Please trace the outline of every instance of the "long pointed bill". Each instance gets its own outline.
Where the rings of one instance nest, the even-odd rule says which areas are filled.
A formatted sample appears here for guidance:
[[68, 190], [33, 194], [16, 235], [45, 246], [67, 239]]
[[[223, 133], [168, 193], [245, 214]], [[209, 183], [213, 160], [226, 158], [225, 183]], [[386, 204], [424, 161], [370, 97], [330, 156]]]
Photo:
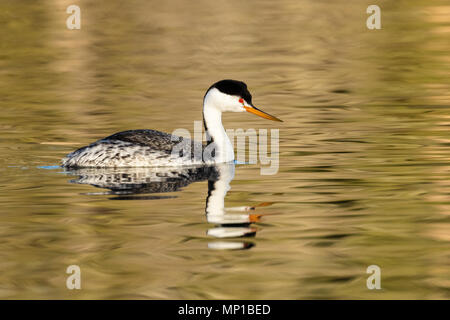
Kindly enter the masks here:
[[252, 113], [263, 118], [275, 121], [282, 122], [283, 122], [282, 120], [276, 117], [264, 112], [263, 111], [256, 108], [257, 107], [244, 106], [247, 112]]

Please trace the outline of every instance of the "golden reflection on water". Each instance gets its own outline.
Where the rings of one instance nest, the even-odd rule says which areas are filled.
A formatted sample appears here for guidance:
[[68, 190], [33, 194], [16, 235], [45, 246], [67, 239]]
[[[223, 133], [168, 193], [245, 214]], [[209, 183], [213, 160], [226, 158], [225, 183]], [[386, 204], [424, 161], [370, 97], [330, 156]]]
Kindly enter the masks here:
[[[400, 298], [449, 298], [449, 201], [450, 185], [448, 116], [450, 105], [448, 3], [444, 1], [378, 1], [382, 11], [382, 30], [368, 30], [365, 25], [367, 3], [359, 1], [189, 1], [172, 0], [162, 2], [135, 0], [126, 2], [82, 1], [82, 30], [65, 29], [66, 7], [74, 1], [56, 0], [44, 2], [1, 1], [0, 100], [0, 298], [240, 298], [255, 299], [300, 298], [352, 298], [377, 299]], [[125, 129], [152, 128], [168, 132], [180, 127], [193, 131], [193, 121], [201, 119], [201, 102], [206, 87], [222, 78], [242, 79], [249, 85], [255, 104], [286, 121], [281, 126], [243, 114], [226, 114], [223, 119], [227, 128], [280, 128], [280, 171], [274, 176], [261, 176], [258, 164], [237, 166], [226, 200], [226, 207], [243, 207], [272, 201], [272, 205], [256, 209], [263, 217], [248, 227], [258, 230], [254, 238], [217, 239], [207, 231], [215, 228], [205, 217], [206, 180], [192, 183], [173, 193], [143, 194], [131, 201], [112, 201], [112, 195], [90, 185], [68, 183], [75, 178], [63, 174], [61, 169], [45, 170], [37, 167], [56, 165], [65, 154], [94, 140]], [[82, 290], [76, 292], [65, 289], [67, 265], [78, 264], [82, 271]], [[382, 291], [366, 290], [366, 268], [375, 263], [382, 269]], [[207, 244], [220, 240], [252, 242], [250, 250], [211, 250]]]

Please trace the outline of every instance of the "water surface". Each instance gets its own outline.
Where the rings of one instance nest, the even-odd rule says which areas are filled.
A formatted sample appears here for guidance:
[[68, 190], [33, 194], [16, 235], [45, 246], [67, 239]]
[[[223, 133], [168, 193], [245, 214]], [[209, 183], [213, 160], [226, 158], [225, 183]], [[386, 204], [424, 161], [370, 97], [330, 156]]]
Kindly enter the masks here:
[[[4, 0], [0, 5], [0, 97], [0, 298], [42, 299], [53, 298], [88, 299], [110, 298], [235, 299], [329, 299], [450, 298], [450, 198], [450, 115], [450, 57], [450, 7], [447, 1], [377, 1], [382, 9], [382, 30], [368, 30], [365, 24], [367, 3], [359, 1], [180, 1], [82, 1], [82, 30], [67, 30], [65, 8], [73, 2], [62, 0], [38, 2]], [[148, 128], [171, 132], [179, 127], [193, 131], [194, 121], [201, 120], [201, 104], [204, 91], [215, 81], [226, 78], [244, 80], [250, 87], [256, 105], [286, 121], [282, 124], [266, 121], [248, 114], [225, 114], [224, 121], [226, 128], [280, 129], [280, 167], [277, 175], [260, 175], [260, 165], [236, 165], [225, 201], [225, 207], [256, 206], [249, 224], [237, 223], [231, 237], [205, 215], [208, 180], [193, 182], [171, 192], [115, 193], [105, 188], [75, 182], [80, 177], [57, 167], [61, 157], [79, 147], [121, 130]], [[382, 291], [366, 289], [366, 268], [374, 264], [382, 268]], [[67, 290], [65, 269], [75, 263], [82, 271], [82, 290]]]

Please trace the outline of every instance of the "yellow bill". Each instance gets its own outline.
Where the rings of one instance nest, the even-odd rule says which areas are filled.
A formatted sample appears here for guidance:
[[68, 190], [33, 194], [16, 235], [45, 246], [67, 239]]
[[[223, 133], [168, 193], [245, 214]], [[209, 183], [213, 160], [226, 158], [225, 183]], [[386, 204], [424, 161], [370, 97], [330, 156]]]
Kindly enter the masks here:
[[247, 112], [252, 113], [263, 118], [275, 121], [282, 122], [283, 122], [282, 120], [278, 118], [260, 110], [255, 107], [244, 106]]

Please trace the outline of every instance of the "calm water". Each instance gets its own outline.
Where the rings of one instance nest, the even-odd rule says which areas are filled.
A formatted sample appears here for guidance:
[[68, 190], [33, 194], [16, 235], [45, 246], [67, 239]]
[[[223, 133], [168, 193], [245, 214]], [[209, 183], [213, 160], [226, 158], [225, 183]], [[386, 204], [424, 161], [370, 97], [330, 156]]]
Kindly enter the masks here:
[[[1, 0], [0, 13], [0, 298], [66, 298], [75, 299], [122, 298], [244, 298], [249, 299], [356, 298], [360, 299], [419, 298], [450, 298], [450, 80], [450, 7], [447, 1], [377, 1], [382, 10], [382, 30], [368, 30], [365, 25], [367, 4], [362, 1], [205, 1], [128, 1], [121, 4], [98, 0], [82, 1], [82, 30], [66, 30], [66, 8], [73, 1], [55, 0], [41, 2]], [[225, 197], [225, 207], [257, 206], [253, 212], [236, 212], [253, 223], [238, 223], [227, 229], [204, 214], [209, 183], [205, 180], [188, 184], [172, 192], [158, 193], [145, 184], [138, 194], [96, 187], [103, 176], [110, 184], [118, 181], [112, 173], [92, 172], [70, 173], [56, 167], [63, 155], [94, 140], [125, 129], [153, 128], [169, 132], [181, 127], [193, 131], [193, 122], [200, 119], [203, 93], [214, 80], [233, 78], [247, 81], [256, 105], [286, 121], [279, 124], [244, 114], [225, 114], [224, 121], [226, 128], [280, 129], [280, 168], [276, 175], [260, 176], [260, 165], [236, 165], [233, 178], [222, 182], [232, 187]], [[66, 267], [79, 264], [82, 274], [82, 290], [66, 290]], [[366, 268], [374, 263], [382, 268], [381, 291], [366, 289]], [[151, 172], [122, 172], [141, 187]]]

